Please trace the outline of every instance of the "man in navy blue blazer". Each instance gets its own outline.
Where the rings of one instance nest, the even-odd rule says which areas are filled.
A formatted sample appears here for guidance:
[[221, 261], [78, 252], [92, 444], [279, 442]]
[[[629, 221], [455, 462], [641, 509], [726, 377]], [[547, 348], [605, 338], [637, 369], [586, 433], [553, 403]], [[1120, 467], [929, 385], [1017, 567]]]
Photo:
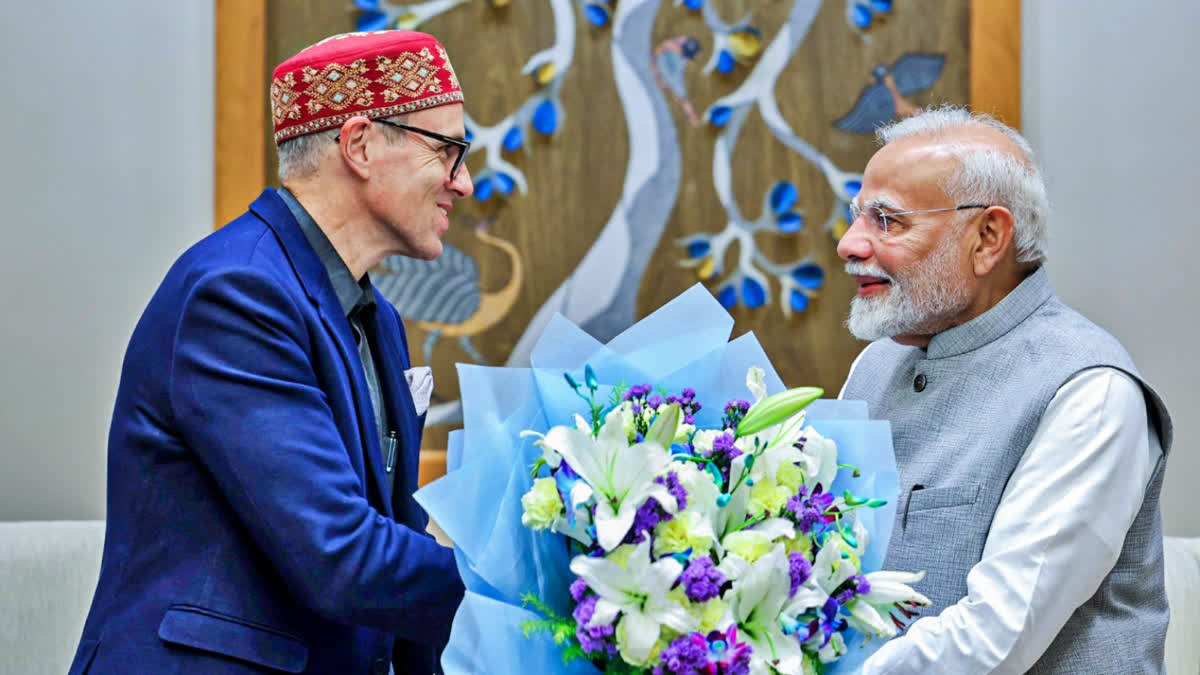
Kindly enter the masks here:
[[432, 259], [440, 255], [453, 201], [471, 195], [461, 89], [442, 45], [424, 33], [390, 31], [336, 36], [304, 50], [276, 68], [271, 94], [283, 189], [265, 191], [245, 213], [191, 248], [173, 266], [137, 324], [126, 353], [109, 437], [107, 531], [99, 583], [70, 673], [384, 673], [432, 673], [464, 591], [451, 552], [425, 533], [428, 518], [414, 501], [423, 416], [412, 394], [422, 378], [412, 376], [402, 319], [371, 285], [367, 271], [390, 254]]

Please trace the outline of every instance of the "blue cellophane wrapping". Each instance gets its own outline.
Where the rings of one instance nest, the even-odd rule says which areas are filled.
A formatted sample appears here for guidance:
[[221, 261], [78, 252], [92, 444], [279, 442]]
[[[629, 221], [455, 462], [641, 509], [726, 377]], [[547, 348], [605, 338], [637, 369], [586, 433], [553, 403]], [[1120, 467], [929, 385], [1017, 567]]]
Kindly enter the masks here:
[[[449, 435], [446, 475], [416, 492], [416, 499], [455, 544], [456, 561], [468, 592], [454, 619], [450, 640], [441, 660], [446, 673], [599, 673], [590, 663], [580, 660], [564, 666], [559, 647], [545, 633], [523, 634], [522, 621], [544, 618], [520, 602], [523, 593], [533, 593], [562, 617], [571, 615], [569, 556], [562, 535], [527, 530], [521, 523], [521, 497], [532, 486], [530, 468], [542, 451], [519, 433], [527, 429], [543, 433], [556, 424], [572, 424], [575, 412], [587, 416], [587, 405], [565, 384], [564, 371], [582, 383], [585, 364], [593, 367], [601, 385], [596, 400], [607, 402], [613, 385], [649, 383], [675, 393], [691, 386], [704, 406], [696, 417], [697, 427], [718, 427], [726, 401], [750, 397], [745, 385], [748, 367], [762, 367], [768, 395], [785, 389], [756, 338], [748, 333], [729, 341], [734, 321], [702, 285], [696, 285], [604, 345], [560, 315], [551, 320], [531, 353], [531, 368], [508, 368], [458, 364], [464, 428]], [[891, 532], [899, 487], [888, 422], [869, 420], [865, 402], [821, 399], [808, 406], [808, 421], [819, 433], [837, 442], [839, 463], [859, 467], [862, 477], [853, 478], [849, 469], [840, 470], [833, 484], [834, 495], [849, 488], [855, 495], [887, 500], [885, 507], [857, 510], [870, 535], [870, 546], [862, 561], [864, 573], [880, 569]], [[826, 672], [851, 673], [881, 641], [859, 650], [860, 639], [850, 631], [846, 636], [851, 652]]]

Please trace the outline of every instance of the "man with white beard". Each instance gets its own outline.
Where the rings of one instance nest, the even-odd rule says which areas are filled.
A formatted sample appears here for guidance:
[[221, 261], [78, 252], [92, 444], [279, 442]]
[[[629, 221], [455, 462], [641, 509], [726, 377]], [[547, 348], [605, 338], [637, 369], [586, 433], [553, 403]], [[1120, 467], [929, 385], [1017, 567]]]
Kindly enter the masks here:
[[866, 664], [863, 673], [1161, 673], [1168, 611], [1164, 588], [1159, 493], [1171, 440], [1171, 421], [1161, 400], [1139, 375], [1128, 354], [1112, 336], [1060, 302], [1053, 294], [1044, 268], [1049, 201], [1029, 144], [1016, 131], [989, 117], [946, 106], [923, 112], [878, 131], [882, 147], [870, 160], [853, 207], [855, 219], [837, 247], [858, 287], [847, 324], [854, 336], [871, 342], [853, 364], [841, 397], [869, 401], [873, 417], [891, 421], [901, 485], [896, 521], [883, 568], [928, 572], [917, 589], [933, 601], [903, 635], [884, 645]]

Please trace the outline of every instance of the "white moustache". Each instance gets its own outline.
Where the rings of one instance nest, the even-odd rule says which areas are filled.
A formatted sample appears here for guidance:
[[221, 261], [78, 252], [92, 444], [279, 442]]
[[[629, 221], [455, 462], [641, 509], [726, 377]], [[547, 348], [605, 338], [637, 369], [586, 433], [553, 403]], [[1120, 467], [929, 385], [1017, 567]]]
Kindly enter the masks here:
[[852, 276], [863, 276], [874, 277], [885, 280], [889, 282], [894, 282], [893, 278], [879, 267], [863, 263], [849, 262], [845, 264], [845, 273]]

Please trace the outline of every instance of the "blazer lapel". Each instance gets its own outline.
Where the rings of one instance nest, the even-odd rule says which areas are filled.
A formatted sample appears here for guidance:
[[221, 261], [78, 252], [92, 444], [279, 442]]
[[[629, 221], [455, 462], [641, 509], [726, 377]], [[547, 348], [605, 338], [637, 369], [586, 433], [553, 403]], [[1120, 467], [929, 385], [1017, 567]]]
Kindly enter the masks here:
[[388, 517], [394, 517], [391, 503], [383, 486], [384, 469], [379, 434], [377, 430], [362, 362], [347, 319], [343, 312], [324, 266], [308, 242], [283, 200], [272, 189], [266, 189], [251, 206], [251, 210], [266, 222], [277, 235], [308, 297], [318, 311], [323, 327], [336, 346], [350, 384], [350, 394], [355, 412], [360, 444], [357, 453], [353, 447], [347, 448], [351, 462], [368, 487], [368, 492], [374, 489], [375, 499], [368, 496], [368, 500], [380, 506]]
[[385, 367], [379, 369], [379, 376], [389, 414], [388, 418], [397, 426], [398, 442], [398, 460], [403, 461], [402, 471], [400, 464], [396, 468], [396, 478], [391, 502], [396, 513], [403, 515], [403, 509], [398, 505], [406, 503], [404, 499], [416, 485], [423, 417], [417, 416], [414, 401], [403, 371], [410, 366], [404, 347], [396, 338], [402, 330], [382, 296], [376, 289], [375, 294], [377, 303], [383, 303], [376, 310], [378, 331], [372, 338], [379, 347]]

